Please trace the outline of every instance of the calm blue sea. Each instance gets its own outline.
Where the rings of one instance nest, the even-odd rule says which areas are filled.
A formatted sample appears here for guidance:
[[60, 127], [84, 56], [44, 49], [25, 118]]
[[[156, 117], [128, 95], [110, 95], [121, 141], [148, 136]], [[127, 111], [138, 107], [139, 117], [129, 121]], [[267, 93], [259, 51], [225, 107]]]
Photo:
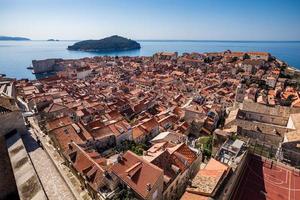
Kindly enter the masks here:
[[160, 51], [177, 51], [178, 53], [191, 52], [208, 52], [223, 51], [229, 49], [233, 51], [266, 51], [285, 61], [290, 65], [299, 69], [300, 69], [300, 42], [278, 42], [228, 41], [144, 41], [140, 41], [142, 48], [139, 50], [121, 52], [107, 53], [95, 53], [87, 52], [69, 51], [66, 49], [68, 45], [75, 43], [77, 41], [61, 41], [57, 42], [39, 41], [0, 41], [0, 73], [5, 74], [9, 77], [35, 79], [35, 76], [30, 72], [32, 71], [26, 69], [31, 63], [32, 59], [61, 58], [77, 58], [99, 56], [103, 55], [122, 56], [124, 55], [129, 56], [148, 56]]

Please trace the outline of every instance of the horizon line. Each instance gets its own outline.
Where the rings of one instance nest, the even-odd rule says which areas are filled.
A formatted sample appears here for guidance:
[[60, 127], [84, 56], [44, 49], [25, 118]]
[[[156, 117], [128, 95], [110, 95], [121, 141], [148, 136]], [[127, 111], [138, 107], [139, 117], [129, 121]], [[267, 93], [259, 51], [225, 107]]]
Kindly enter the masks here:
[[[228, 39], [228, 40], [210, 39], [132, 39], [130, 40], [134, 40], [142, 42], [280, 42], [300, 42], [300, 40], [234, 40]], [[98, 39], [57, 39], [55, 40], [59, 40], [55, 42], [64, 41], [76, 41], [93, 40], [100, 40]], [[33, 39], [27, 38], [30, 40], [23, 40], [26, 41], [46, 41], [50, 39]], [[5, 41], [14, 41], [12, 40], [2, 40]], [[127, 38], [129, 39], [131, 38]]]
[[[281, 39], [283, 40], [277, 39], [272, 40], [262, 39], [255, 40], [251, 39], [236, 39], [238, 40], [230, 39], [144, 39], [138, 38], [140, 39], [135, 39], [128, 37], [124, 36], [120, 36], [122, 37], [138, 41], [170, 41], [170, 42], [174, 41], [193, 42], [237, 42], [300, 42], [300, 39], [291, 40]], [[29, 37], [23, 36], [15, 36], [1, 35], [0, 33], [0, 37], [9, 37], [26, 38], [30, 40], [28, 41], [46, 41], [50, 39], [54, 39], [54, 37], [50, 37], [47, 39], [33, 39]], [[111, 36], [109, 36], [98, 39], [93, 38], [85, 39], [57, 39], [57, 38], [54, 40], [65, 41], [74, 41], [93, 40], [98, 40], [106, 38]]]

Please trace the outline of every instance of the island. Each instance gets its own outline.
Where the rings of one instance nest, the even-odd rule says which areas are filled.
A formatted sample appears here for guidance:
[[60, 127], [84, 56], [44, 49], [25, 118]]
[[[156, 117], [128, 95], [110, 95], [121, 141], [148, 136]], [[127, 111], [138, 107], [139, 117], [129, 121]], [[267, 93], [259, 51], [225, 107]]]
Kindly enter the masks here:
[[46, 41], [52, 41], [50, 42], [58, 41], [60, 40], [54, 39], [49, 39]]
[[30, 39], [29, 38], [21, 37], [16, 37], [4, 36], [0, 36], [0, 41], [30, 41]]
[[72, 45], [73, 46], [68, 46], [68, 50], [83, 51], [101, 52], [122, 51], [140, 49], [141, 47], [139, 43], [133, 40], [125, 38], [120, 36], [115, 35], [113, 36], [98, 40], [87, 40], [78, 42]]

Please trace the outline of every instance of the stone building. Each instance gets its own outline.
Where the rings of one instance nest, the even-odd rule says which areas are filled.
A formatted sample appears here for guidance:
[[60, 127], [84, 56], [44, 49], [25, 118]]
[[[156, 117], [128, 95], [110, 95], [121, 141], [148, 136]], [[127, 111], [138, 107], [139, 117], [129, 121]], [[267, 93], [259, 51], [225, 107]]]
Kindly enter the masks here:
[[279, 156], [280, 158], [289, 163], [290, 163], [295, 166], [299, 166], [300, 164], [300, 117], [300, 113], [294, 113], [296, 114], [291, 114], [288, 123], [287, 127], [288, 127], [290, 131], [289, 132], [285, 134], [284, 139], [281, 145], [282, 155]]
[[199, 169], [202, 157], [202, 156], [198, 154], [189, 148], [186, 144], [182, 143], [178, 144], [173, 144], [169, 142], [163, 142], [154, 144], [151, 148], [144, 152], [143, 158], [158, 167], [163, 170], [164, 174], [163, 195], [163, 199], [168, 200], [179, 198], [184, 192], [187, 185], [189, 179], [195, 176], [195, 175]]
[[2, 136], [16, 129], [20, 132], [24, 131], [25, 130], [25, 126], [24, 121], [22, 114], [18, 108], [16, 102], [15, 91], [15, 87], [13, 82], [11, 81], [3, 81], [5, 82], [0, 82], [0, 121], [1, 127], [0, 132], [0, 136]]
[[[266, 142], [271, 144], [278, 145], [283, 139], [286, 133], [291, 129], [287, 127], [289, 117], [290, 109], [287, 107], [278, 106], [272, 107], [264, 105], [258, 103], [248, 102], [244, 101], [244, 102], [241, 108], [236, 111], [238, 112], [231, 112], [236, 116], [229, 116], [225, 123], [225, 128], [229, 128], [231, 126], [228, 124], [234, 124], [237, 128], [237, 134], [246, 137]], [[233, 122], [229, 120], [233, 118]]]

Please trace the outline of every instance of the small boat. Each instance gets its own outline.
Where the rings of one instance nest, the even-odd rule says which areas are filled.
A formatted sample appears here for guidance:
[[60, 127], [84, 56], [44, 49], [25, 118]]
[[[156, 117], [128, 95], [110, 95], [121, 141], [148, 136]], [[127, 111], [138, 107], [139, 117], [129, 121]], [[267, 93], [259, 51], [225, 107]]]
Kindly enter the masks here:
[[27, 69], [32, 70], [33, 70], [33, 66], [31, 65], [27, 67]]

